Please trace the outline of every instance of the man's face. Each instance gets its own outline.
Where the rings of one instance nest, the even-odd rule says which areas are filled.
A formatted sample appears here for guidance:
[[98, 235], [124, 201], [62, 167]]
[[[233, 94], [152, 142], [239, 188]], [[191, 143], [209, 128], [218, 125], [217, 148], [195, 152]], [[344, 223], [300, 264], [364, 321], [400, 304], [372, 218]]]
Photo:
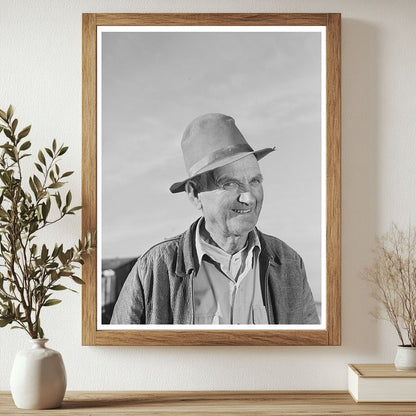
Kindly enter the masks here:
[[245, 236], [255, 227], [262, 207], [263, 199], [263, 194], [262, 177], [258, 162], [254, 155], [249, 155], [239, 160], [214, 170], [212, 174], [213, 177], [208, 185], [206, 190], [202, 190], [198, 195], [202, 210], [206, 223], [207, 229], [213, 231], [225, 238], [232, 236]]

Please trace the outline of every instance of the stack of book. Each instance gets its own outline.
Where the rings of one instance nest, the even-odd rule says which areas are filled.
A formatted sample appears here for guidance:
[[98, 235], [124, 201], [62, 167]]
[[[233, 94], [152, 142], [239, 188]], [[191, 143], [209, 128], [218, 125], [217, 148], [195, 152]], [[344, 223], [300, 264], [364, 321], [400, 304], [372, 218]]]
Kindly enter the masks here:
[[348, 369], [348, 385], [349, 391], [356, 402], [416, 402], [416, 371], [398, 371], [393, 364], [349, 364]]

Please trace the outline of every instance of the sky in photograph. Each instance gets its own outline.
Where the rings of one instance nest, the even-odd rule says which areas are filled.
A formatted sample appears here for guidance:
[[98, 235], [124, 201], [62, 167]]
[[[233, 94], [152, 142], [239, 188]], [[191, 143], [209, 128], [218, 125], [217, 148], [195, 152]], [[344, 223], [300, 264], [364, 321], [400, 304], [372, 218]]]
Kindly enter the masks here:
[[197, 116], [213, 112], [231, 116], [253, 149], [276, 146], [277, 150], [259, 162], [264, 178], [265, 199], [258, 226], [261, 231], [284, 240], [303, 257], [316, 301], [320, 298], [321, 257], [321, 33], [259, 33], [235, 32], [231, 33], [129, 32], [106, 32], [102, 36], [102, 258], [139, 256], [154, 244], [184, 231], [199, 215], [184, 193], [170, 194], [169, 185], [186, 178], [180, 144], [184, 129]]

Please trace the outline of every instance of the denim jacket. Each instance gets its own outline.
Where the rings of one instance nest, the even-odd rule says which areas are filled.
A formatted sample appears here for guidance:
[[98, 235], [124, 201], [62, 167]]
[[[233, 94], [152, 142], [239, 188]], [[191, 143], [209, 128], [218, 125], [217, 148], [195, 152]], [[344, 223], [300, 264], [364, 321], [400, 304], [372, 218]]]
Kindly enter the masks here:
[[[139, 258], [127, 278], [114, 308], [111, 324], [193, 324], [193, 279], [199, 268], [195, 246], [195, 233], [197, 221], [188, 230], [178, 236], [155, 245]], [[260, 279], [262, 294], [268, 317], [269, 324], [319, 324], [319, 320], [311, 291], [308, 283], [302, 258], [284, 242], [274, 237], [264, 234], [257, 230], [261, 246], [260, 258]]]

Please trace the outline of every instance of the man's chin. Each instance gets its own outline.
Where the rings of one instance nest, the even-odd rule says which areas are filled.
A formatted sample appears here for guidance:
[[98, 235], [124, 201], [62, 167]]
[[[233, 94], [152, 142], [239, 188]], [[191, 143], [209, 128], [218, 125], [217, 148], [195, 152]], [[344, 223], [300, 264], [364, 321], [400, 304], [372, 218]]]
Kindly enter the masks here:
[[246, 235], [254, 229], [256, 225], [257, 221], [258, 220], [250, 220], [234, 219], [231, 229], [233, 230], [233, 234], [236, 235], [242, 235], [240, 236]]

